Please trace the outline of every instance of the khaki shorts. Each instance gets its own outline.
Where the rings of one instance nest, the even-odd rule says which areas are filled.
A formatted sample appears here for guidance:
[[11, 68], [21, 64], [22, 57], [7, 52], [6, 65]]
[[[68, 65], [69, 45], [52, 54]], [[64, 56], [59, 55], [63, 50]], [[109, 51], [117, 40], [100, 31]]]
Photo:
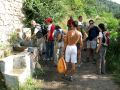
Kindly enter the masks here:
[[87, 48], [89, 48], [96, 49], [97, 45], [97, 41], [94, 40], [90, 41], [88, 39], [87, 44]]

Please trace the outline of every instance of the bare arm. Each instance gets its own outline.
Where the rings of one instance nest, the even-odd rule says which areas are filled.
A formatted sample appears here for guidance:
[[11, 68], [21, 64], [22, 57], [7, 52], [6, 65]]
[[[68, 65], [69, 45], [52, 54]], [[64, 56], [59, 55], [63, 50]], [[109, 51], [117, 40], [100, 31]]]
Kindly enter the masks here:
[[64, 35], [64, 45], [63, 52], [64, 54], [68, 43], [68, 32], [65, 37]]
[[100, 37], [98, 38], [99, 42], [98, 46], [96, 50], [96, 53], [98, 53], [101, 47], [102, 43], [102, 38]]
[[88, 36], [86, 32], [84, 30], [84, 34], [83, 41], [85, 41], [87, 37]]
[[80, 48], [84, 47], [83, 46], [83, 42], [81, 34], [79, 38]]

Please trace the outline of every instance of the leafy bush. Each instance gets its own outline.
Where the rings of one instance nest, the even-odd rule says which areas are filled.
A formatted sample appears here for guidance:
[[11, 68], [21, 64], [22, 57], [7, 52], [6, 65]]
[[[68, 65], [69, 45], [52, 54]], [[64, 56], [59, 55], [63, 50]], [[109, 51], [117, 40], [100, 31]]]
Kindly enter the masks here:
[[120, 28], [117, 28], [119, 29], [115, 32], [112, 32], [111, 37], [111, 44], [107, 51], [107, 57], [106, 55], [107, 61], [107, 69], [113, 73], [120, 73], [120, 67], [119, 69], [120, 63]]
[[61, 0], [60, 1], [56, 0], [25, 0], [23, 4], [23, 12], [25, 15], [26, 19], [24, 21], [25, 24], [30, 25], [30, 21], [33, 19], [37, 21], [39, 23], [43, 23], [44, 19], [48, 17], [51, 17], [56, 21], [60, 20], [61, 17], [64, 16], [65, 13], [66, 15], [65, 10], [64, 8], [63, 10], [64, 6], [62, 1], [61, 3]]

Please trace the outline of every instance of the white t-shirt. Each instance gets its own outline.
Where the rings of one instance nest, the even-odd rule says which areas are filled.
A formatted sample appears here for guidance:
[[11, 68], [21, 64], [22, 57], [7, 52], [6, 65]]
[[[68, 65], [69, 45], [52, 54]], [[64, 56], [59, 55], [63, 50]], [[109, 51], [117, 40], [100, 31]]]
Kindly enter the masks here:
[[35, 32], [34, 30], [35, 35], [40, 29], [41, 31], [41, 26], [39, 24], [35, 26]]
[[99, 32], [98, 38], [102, 38], [103, 37], [102, 32]]
[[[99, 38], [100, 38], [104, 37], [102, 36], [102, 32], [99, 32], [99, 35], [97, 37], [97, 43], [100, 43], [99, 42]], [[99, 44], [96, 45], [98, 46]]]
[[78, 25], [82, 26], [83, 25], [82, 22], [78, 21]]
[[85, 28], [82, 22], [78, 21], [78, 27], [79, 25], [81, 29], [85, 29]]
[[52, 24], [48, 25], [48, 31], [52, 30], [51, 29]]

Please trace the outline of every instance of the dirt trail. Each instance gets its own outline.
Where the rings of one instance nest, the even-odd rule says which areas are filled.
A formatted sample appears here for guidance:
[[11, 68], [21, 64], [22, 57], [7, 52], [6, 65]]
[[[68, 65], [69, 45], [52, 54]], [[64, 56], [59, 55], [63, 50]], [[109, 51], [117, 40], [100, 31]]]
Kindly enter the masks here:
[[44, 81], [43, 81], [41, 86], [39, 86], [43, 89], [41, 90], [120, 90], [120, 88], [111, 80], [111, 76], [109, 75], [99, 75], [95, 74], [95, 66], [93, 64], [89, 63], [83, 63], [81, 67], [77, 69], [77, 73], [74, 76], [74, 80], [72, 82], [68, 81], [62, 79], [59, 74], [58, 75], [56, 71], [55, 73], [55, 68], [53, 71], [53, 69], [48, 71], [47, 75], [48, 76], [44, 78]]
[[109, 75], [108, 74], [104, 75], [97, 75], [96, 72], [96, 68], [95, 64], [89, 63], [83, 63], [80, 68], [77, 68], [77, 72], [74, 76], [74, 80], [72, 82], [68, 81], [65, 80], [61, 78], [61, 76], [57, 73], [55, 68], [49, 67], [49, 69], [47, 71], [47, 75], [45, 75], [44, 80], [43, 80], [41, 85], [40, 86], [42, 90], [120, 90], [120, 86], [119, 88], [118, 85], [117, 85], [112, 81], [112, 77]]

